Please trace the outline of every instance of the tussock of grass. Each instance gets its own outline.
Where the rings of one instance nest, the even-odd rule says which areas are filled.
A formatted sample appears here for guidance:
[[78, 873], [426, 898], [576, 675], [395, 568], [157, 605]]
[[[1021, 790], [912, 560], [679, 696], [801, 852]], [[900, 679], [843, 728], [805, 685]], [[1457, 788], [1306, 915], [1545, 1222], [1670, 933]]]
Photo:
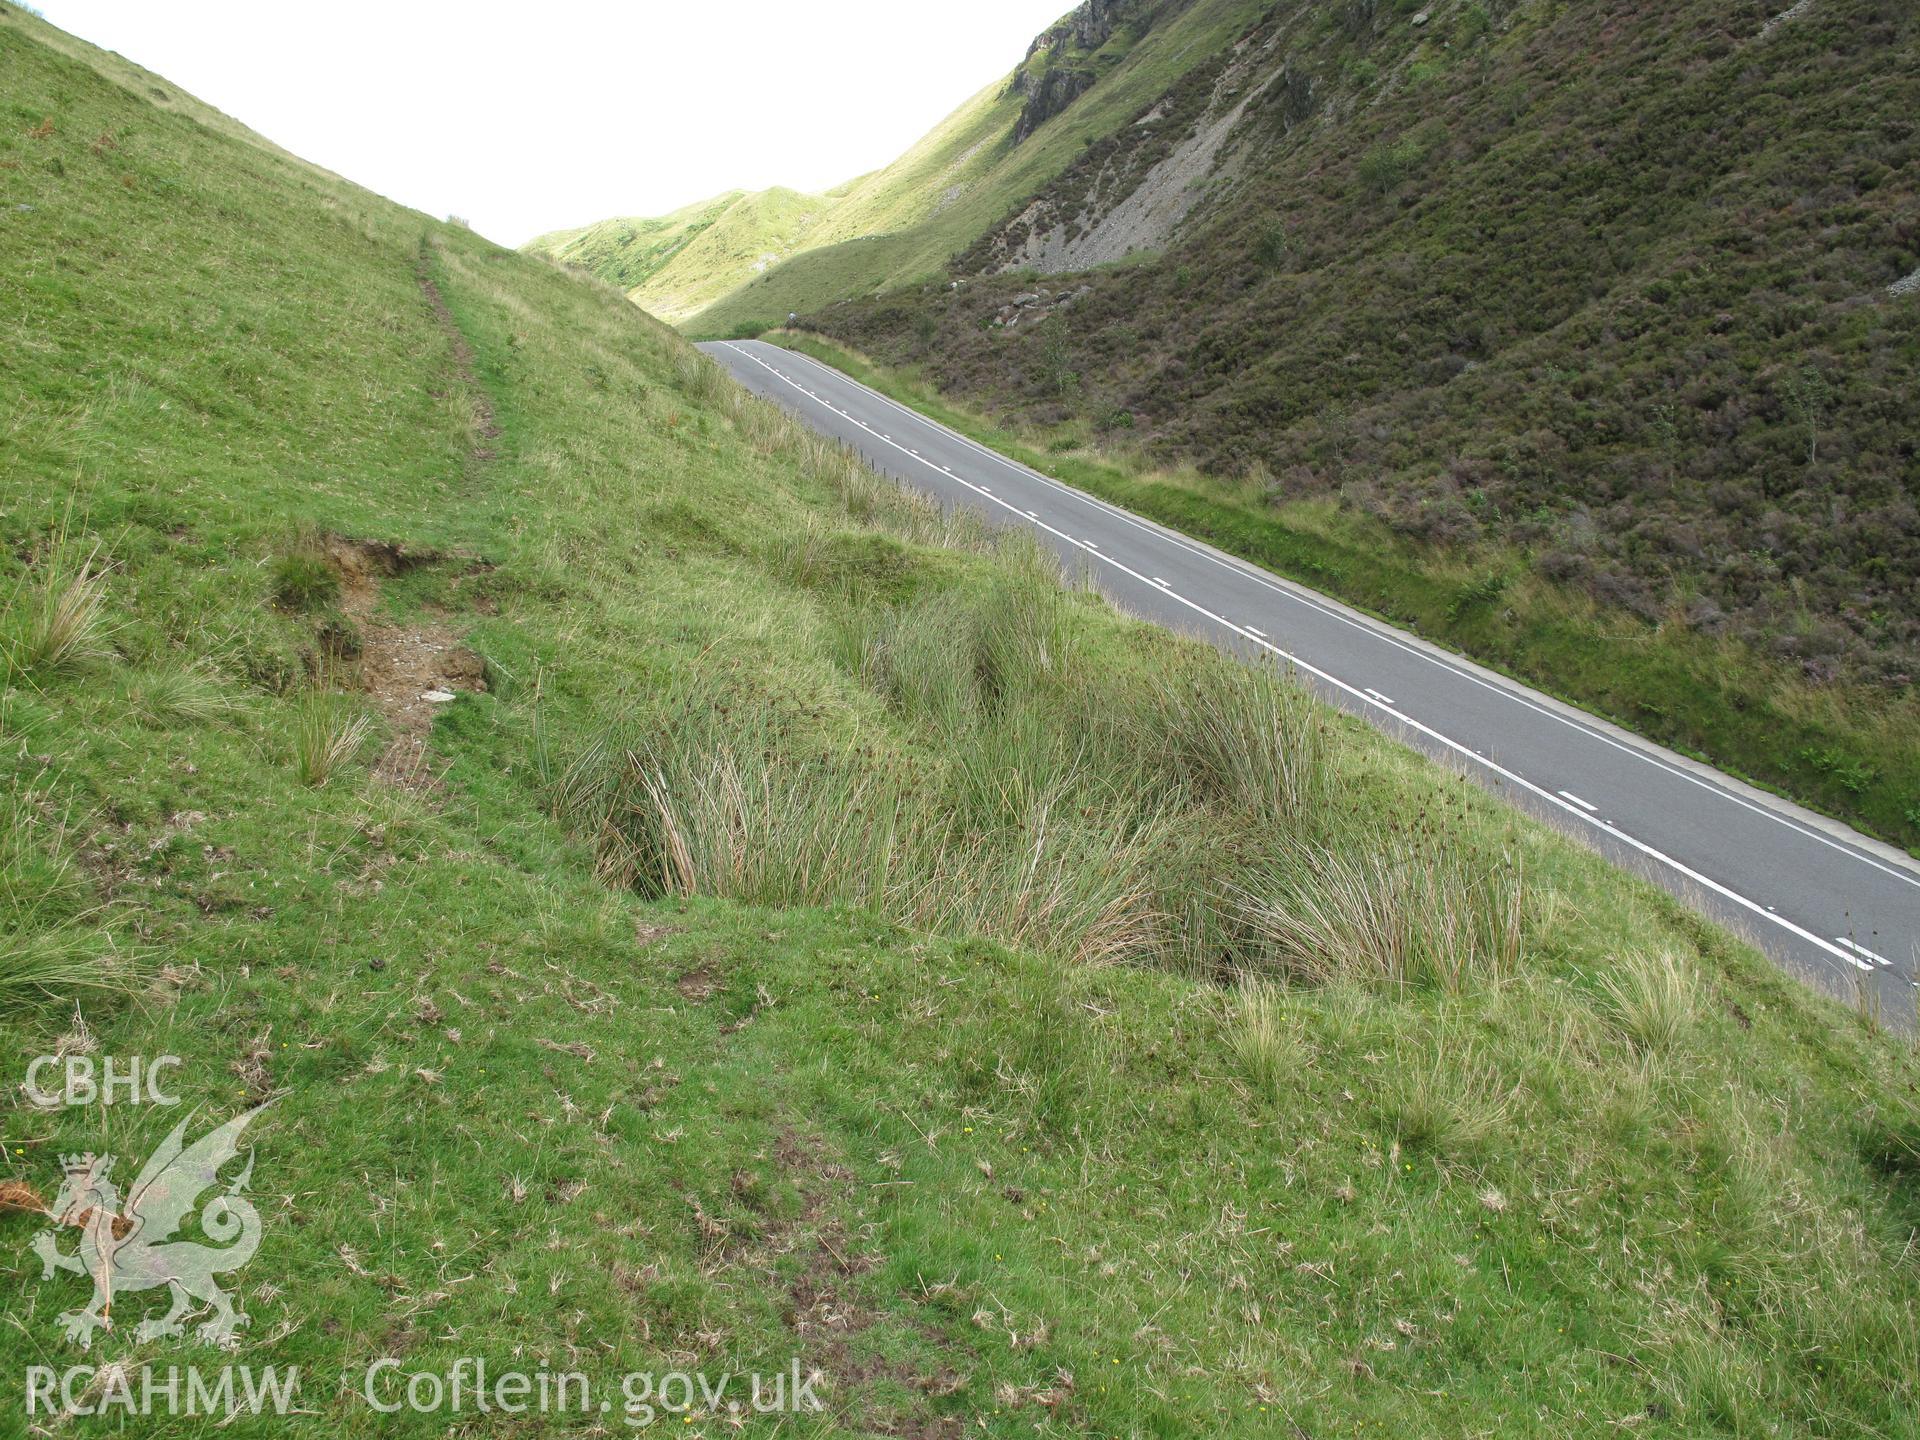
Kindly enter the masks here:
[[341, 594], [341, 578], [328, 558], [323, 537], [318, 527], [309, 521], [296, 526], [289, 542], [272, 559], [268, 569], [268, 583], [275, 603], [294, 611], [315, 610], [334, 603]]
[[0, 1002], [33, 1006], [62, 997], [74, 990], [113, 987], [126, 982], [134, 967], [104, 927], [105, 915], [71, 856], [68, 829], [45, 818], [53, 802], [44, 789], [18, 788], [0, 797]]
[[131, 672], [122, 680], [122, 696], [127, 708], [143, 724], [159, 730], [216, 723], [231, 714], [234, 702], [218, 678], [199, 663], [154, 664]]
[[1616, 1027], [1638, 1049], [1649, 1055], [1667, 1054], [1682, 1047], [1699, 1007], [1699, 985], [1694, 971], [1684, 958], [1670, 951], [1626, 957], [1615, 970], [1601, 977], [1600, 985], [1610, 1004], [1609, 1015]]
[[1326, 813], [1332, 800], [1327, 717], [1300, 686], [1286, 682], [1266, 667], [1215, 674], [1196, 673], [1197, 667], [1170, 667], [1148, 678], [1150, 711], [1142, 721], [1160, 740], [1163, 752], [1152, 763], [1189, 777], [1196, 800], [1224, 804], [1277, 821], [1303, 822]]
[[1255, 1093], [1269, 1100], [1278, 1099], [1299, 1057], [1303, 1037], [1285, 1021], [1270, 982], [1246, 974], [1239, 982], [1231, 1020], [1233, 1048]]
[[312, 610], [334, 602], [340, 594], [340, 579], [322, 556], [301, 552], [276, 557], [269, 571], [269, 581], [276, 602], [292, 610]]
[[294, 770], [302, 786], [317, 787], [326, 785], [338, 770], [355, 760], [373, 731], [373, 718], [353, 707], [346, 698], [319, 686], [305, 691], [295, 703], [293, 754]]
[[1405, 1147], [1452, 1156], [1467, 1155], [1486, 1146], [1510, 1126], [1515, 1108], [1516, 1094], [1503, 1086], [1497, 1071], [1476, 1054], [1472, 1045], [1442, 1031], [1429, 1057], [1401, 1056], [1394, 1067], [1390, 1100], [1395, 1136]]
[[1884, 1176], [1911, 1184], [1920, 1183], [1920, 1114], [1910, 1110], [1896, 1110], [1889, 1114], [1875, 1114], [1862, 1125], [1861, 1153], [1869, 1165]]
[[15, 674], [42, 678], [70, 670], [87, 661], [110, 654], [106, 641], [109, 631], [105, 616], [105, 577], [100, 566], [97, 545], [82, 556], [63, 534], [55, 537], [36, 577], [20, 584], [0, 619], [8, 669]]
[[1525, 888], [1519, 867], [1509, 860], [1486, 869], [1462, 858], [1431, 834], [1408, 833], [1335, 848], [1319, 844], [1300, 848], [1251, 878], [1236, 883], [1230, 904], [1266, 966], [1298, 983], [1323, 983], [1338, 977], [1391, 986], [1419, 985], [1454, 991], [1511, 977], [1520, 963], [1524, 939]]
[[21, 1005], [49, 1003], [69, 999], [75, 990], [114, 988], [127, 984], [133, 966], [100, 931], [64, 928], [0, 934], [0, 1003]]
[[825, 758], [802, 762], [770, 757], [764, 741], [717, 735], [697, 712], [682, 714], [636, 744], [604, 744], [578, 761], [561, 784], [562, 806], [577, 819], [597, 814], [602, 872], [648, 896], [708, 895], [767, 905], [853, 904], [880, 910], [921, 929], [987, 936], [1023, 948], [1089, 963], [1148, 958], [1161, 941], [1144, 876], [1152, 856], [1148, 834], [1068, 821], [1075, 793], [1071, 770], [1032, 785], [1012, 771], [1014, 790], [992, 795], [967, 812], [947, 811], [908, 783]]
[[732, 408], [747, 435], [764, 437], [775, 422], [773, 408], [764, 402], [737, 401], [738, 390], [722, 368], [698, 351], [689, 348], [677, 353], [673, 362], [677, 385], [689, 401], [705, 409]]

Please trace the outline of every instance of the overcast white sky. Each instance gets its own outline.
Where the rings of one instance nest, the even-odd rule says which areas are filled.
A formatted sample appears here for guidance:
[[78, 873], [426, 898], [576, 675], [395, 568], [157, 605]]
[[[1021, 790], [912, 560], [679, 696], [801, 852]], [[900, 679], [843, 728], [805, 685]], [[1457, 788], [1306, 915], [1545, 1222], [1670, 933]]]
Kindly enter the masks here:
[[732, 187], [822, 189], [886, 163], [974, 92], [1014, 67], [1031, 38], [1072, 6], [1074, 0], [596, 0], [509, 4], [477, 0], [33, 0], [49, 21], [160, 73], [290, 150], [399, 201], [437, 215], [460, 214], [490, 238], [514, 246], [538, 233], [614, 215], [658, 214]]

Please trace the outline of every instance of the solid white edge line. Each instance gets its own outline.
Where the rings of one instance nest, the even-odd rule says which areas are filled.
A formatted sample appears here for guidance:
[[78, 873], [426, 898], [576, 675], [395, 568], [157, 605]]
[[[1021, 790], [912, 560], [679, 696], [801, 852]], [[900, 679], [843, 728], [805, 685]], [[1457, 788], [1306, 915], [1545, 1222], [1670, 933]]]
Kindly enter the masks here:
[[[1269, 642], [1185, 597], [1169, 595], [1189, 609], [1367, 705], [1371, 705], [1446, 748], [1473, 761], [1560, 810], [1588, 824], [1687, 879], [1804, 940], [1816, 948], [1863, 971], [1872, 972], [1871, 964], [1644, 842], [1568, 802], [1445, 735]], [[1145, 585], [1150, 579], [1111, 557], [1092, 552], [1088, 545], [1043, 522], [1029, 522], [1064, 542], [1090, 551], [1099, 561]], [[952, 478], [1016, 516], [1025, 517], [1014, 505], [991, 494], [986, 488], [957, 475]], [[905, 449], [856, 418], [853, 424], [900, 450]], [[725, 342], [738, 353], [776, 374], [772, 367], [732, 342]]]
[[1141, 531], [1155, 534], [1209, 561], [1339, 622], [1372, 635], [1424, 661], [1705, 790], [1919, 889], [1920, 877], [1897, 869], [1703, 777], [1671, 764], [1641, 748], [1621, 741], [1581, 720], [1548, 708], [1507, 684], [1498, 684], [1442, 656], [1407, 642], [1388, 627], [1345, 613], [1294, 582], [1284, 582], [1242, 560], [1169, 528], [1147, 520], [1024, 465], [925, 416], [800, 351], [781, 351], [794, 356], [902, 413], [917, 418], [986, 457], [1074, 497]]

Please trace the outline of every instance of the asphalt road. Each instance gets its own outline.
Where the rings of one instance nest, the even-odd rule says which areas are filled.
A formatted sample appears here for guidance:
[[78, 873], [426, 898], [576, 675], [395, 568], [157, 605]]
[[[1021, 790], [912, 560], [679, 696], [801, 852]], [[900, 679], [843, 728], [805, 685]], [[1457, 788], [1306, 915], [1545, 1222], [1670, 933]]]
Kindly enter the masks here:
[[1755, 942], [1788, 968], [1841, 997], [1877, 996], [1884, 1015], [1912, 1022], [1920, 970], [1920, 862], [1823, 817], [1783, 801], [1335, 602], [1015, 463], [805, 356], [763, 343], [742, 341], [701, 346], [749, 389], [780, 404], [816, 430], [850, 444], [880, 469], [946, 504], [971, 506], [1004, 523], [1026, 527], [1125, 609], [1240, 654], [1278, 656], [1328, 699], [1412, 746], [1451, 763]]

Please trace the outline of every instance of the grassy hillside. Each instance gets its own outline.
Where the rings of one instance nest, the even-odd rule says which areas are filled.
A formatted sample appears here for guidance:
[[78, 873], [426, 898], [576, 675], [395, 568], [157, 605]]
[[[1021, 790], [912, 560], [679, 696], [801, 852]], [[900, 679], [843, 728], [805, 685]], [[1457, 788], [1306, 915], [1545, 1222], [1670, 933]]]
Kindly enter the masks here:
[[[745, 394], [615, 291], [394, 206], [128, 86], [119, 68], [11, 8], [0, 12], [0, 380], [10, 461], [0, 478], [5, 1053], [183, 1056], [176, 1088], [207, 1125], [277, 1096], [249, 1133], [264, 1243], [238, 1277], [240, 1362], [303, 1367], [298, 1417], [147, 1423], [142, 1433], [377, 1435], [505, 1430], [496, 1416], [380, 1415], [336, 1384], [382, 1356], [444, 1374], [458, 1357], [587, 1373], [820, 1369], [824, 1416], [745, 1421], [758, 1434], [1576, 1433], [1911, 1433], [1916, 1406], [1916, 1065], [1907, 1048], [1583, 851], [1283, 684], [1122, 619], [1017, 546], [914, 502]], [[35, 1112], [10, 1084], [0, 1185], [5, 1407], [29, 1364], [211, 1364], [207, 1351], [136, 1332], [152, 1295], [127, 1296], [84, 1356], [56, 1332], [87, 1287], [30, 1254], [61, 1152], [114, 1149], [125, 1180], [179, 1116], [124, 1107]], [[681, 1434], [731, 1434], [731, 1416], [665, 1415]]]
[[719, 296], [745, 283], [809, 244], [816, 229], [830, 216], [837, 202], [834, 196], [810, 196], [783, 187], [741, 196], [679, 253], [631, 291], [631, 297], [668, 322], [694, 315]]
[[825, 195], [809, 195], [780, 187], [758, 192], [733, 191], [662, 217], [605, 220], [579, 229], [552, 232], [528, 242], [522, 249], [585, 271], [627, 291], [633, 301], [670, 324], [690, 318], [722, 296], [753, 281], [786, 258], [817, 243], [817, 235], [833, 220], [852, 187], [843, 186]]

